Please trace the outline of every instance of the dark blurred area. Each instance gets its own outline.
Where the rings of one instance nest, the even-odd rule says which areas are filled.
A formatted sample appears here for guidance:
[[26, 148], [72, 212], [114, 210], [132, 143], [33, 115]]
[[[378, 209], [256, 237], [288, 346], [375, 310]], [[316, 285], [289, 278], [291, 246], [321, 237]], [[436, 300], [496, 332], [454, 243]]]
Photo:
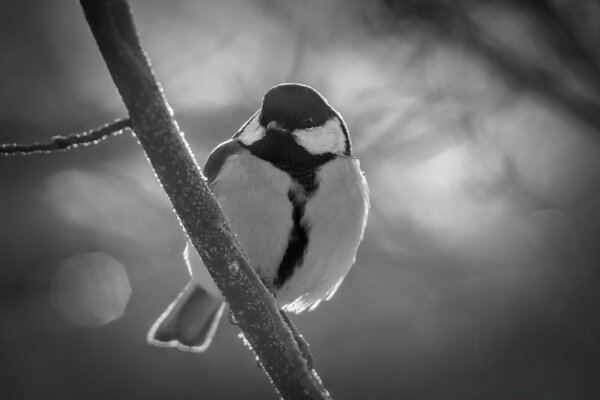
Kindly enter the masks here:
[[[277, 83], [295, 80], [319, 89], [345, 118], [370, 186], [372, 207], [366, 234], [353, 269], [333, 299], [312, 312], [293, 318], [312, 346], [317, 369], [335, 399], [591, 399], [600, 398], [600, 156], [600, 3], [596, 1], [307, 1], [136, 1], [131, 1], [141, 37], [177, 119], [201, 165], [216, 144], [230, 137], [259, 106], [263, 92]], [[146, 346], [146, 331], [188, 279], [181, 255], [186, 239], [136, 140], [129, 133], [92, 146], [61, 153], [0, 158], [0, 399], [122, 399], [137, 398], [276, 399], [275, 393], [230, 324], [224, 321], [211, 348], [201, 356]], [[80, 132], [126, 114], [76, 0], [0, 2], [0, 143], [46, 141], [53, 135]]]

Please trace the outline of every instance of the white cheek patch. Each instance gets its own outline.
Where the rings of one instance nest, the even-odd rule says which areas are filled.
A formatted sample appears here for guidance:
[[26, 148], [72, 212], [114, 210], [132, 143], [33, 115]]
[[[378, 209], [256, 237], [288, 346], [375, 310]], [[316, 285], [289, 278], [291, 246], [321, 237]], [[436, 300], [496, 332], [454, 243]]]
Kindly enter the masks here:
[[312, 129], [297, 130], [292, 134], [295, 136], [297, 143], [307, 150], [310, 154], [322, 154], [326, 153], [343, 154], [346, 148], [346, 138], [339, 121], [337, 118], [332, 118], [323, 125]]
[[244, 128], [240, 134], [238, 138], [244, 145], [248, 146], [262, 139], [265, 135], [265, 128], [259, 125], [259, 114], [257, 113], [252, 119]]

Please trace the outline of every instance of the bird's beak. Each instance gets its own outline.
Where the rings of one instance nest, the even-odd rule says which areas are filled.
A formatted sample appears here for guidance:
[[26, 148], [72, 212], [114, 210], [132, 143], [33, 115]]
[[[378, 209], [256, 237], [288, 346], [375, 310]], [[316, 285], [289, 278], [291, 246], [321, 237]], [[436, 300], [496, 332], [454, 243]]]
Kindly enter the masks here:
[[279, 122], [276, 120], [274, 120], [269, 122], [266, 128], [267, 128], [267, 133], [280, 134], [285, 134], [289, 133], [289, 130]]

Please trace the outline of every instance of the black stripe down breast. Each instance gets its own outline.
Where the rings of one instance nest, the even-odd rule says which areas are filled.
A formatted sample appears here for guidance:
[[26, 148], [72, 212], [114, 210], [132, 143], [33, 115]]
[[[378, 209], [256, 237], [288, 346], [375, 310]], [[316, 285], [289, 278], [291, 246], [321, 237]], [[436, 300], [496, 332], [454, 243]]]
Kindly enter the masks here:
[[288, 193], [288, 197], [293, 206], [292, 217], [293, 222], [286, 251], [278, 268], [277, 276], [274, 281], [275, 288], [279, 288], [292, 276], [294, 271], [297, 266], [301, 265], [309, 242], [309, 228], [303, 224], [302, 219], [307, 198], [304, 188], [300, 185], [294, 184]]

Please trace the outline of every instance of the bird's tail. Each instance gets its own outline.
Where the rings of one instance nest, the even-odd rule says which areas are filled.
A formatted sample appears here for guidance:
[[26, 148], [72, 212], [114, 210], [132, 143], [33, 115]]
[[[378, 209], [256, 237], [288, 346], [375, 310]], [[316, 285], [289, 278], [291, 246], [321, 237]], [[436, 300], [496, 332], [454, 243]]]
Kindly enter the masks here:
[[225, 304], [223, 300], [212, 295], [192, 281], [182, 291], [152, 326], [147, 335], [147, 342], [152, 345], [163, 347], [175, 347], [183, 351], [204, 352], [209, 346], [215, 333], [224, 310]]

